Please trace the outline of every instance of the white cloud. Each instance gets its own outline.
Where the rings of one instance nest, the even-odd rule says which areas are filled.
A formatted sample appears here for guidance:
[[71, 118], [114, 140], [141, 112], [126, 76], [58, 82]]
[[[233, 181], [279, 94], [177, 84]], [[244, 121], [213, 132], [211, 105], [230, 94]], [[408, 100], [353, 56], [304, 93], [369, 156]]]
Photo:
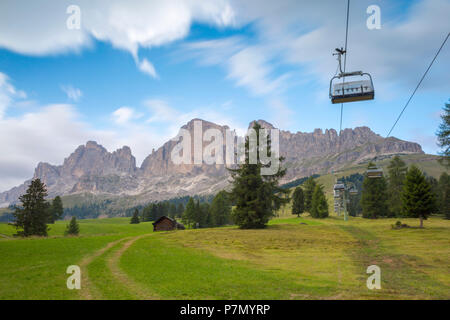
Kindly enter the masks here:
[[231, 57], [229, 61], [228, 77], [235, 80], [238, 86], [243, 86], [249, 88], [251, 92], [257, 95], [261, 95], [273, 93], [281, 88], [284, 80], [289, 76], [285, 74], [277, 77], [272, 76], [273, 71], [271, 66], [267, 59], [267, 54], [262, 48], [256, 47], [247, 47]]
[[152, 63], [147, 60], [148, 59], [143, 59], [142, 61], [138, 62], [138, 64], [139, 70], [151, 76], [152, 77], [157, 79], [158, 78], [158, 74], [156, 72], [155, 68]]
[[247, 88], [253, 95], [267, 95], [276, 93], [285, 89], [285, 81], [289, 74], [275, 75], [275, 68], [272, 63], [274, 52], [270, 46], [250, 45], [246, 45], [244, 39], [234, 36], [228, 38], [194, 42], [183, 45], [180, 54], [187, 58], [199, 59], [200, 64], [207, 65], [220, 65], [225, 68], [228, 78], [235, 81], [236, 85]]
[[11, 105], [11, 103], [14, 98], [18, 98], [22, 99], [26, 98], [26, 94], [25, 92], [20, 90], [16, 90], [14, 86], [10, 83], [10, 81], [9, 77], [5, 74], [1, 72], [0, 73], [0, 119], [2, 119], [5, 113], [7, 108]]
[[81, 98], [83, 94], [81, 90], [70, 85], [62, 85], [61, 88], [66, 94], [68, 98], [68, 99], [78, 102], [80, 98]]
[[121, 107], [113, 112], [112, 116], [115, 123], [121, 125], [128, 124], [131, 120], [136, 119], [140, 117], [140, 115], [135, 112], [133, 108], [127, 107]]
[[2, 0], [0, 4], [0, 46], [19, 53], [31, 55], [46, 55], [82, 49], [90, 45], [92, 38], [111, 43], [114, 47], [129, 51], [133, 56], [140, 70], [155, 77], [156, 73], [153, 66], [146, 60], [139, 62], [138, 55], [139, 48], [149, 48], [162, 45], [183, 38], [188, 34], [191, 24], [196, 21], [221, 27], [234, 25], [234, 11], [226, 0], [209, 1], [197, 0], [176, 0], [152, 1], [130, 0], [126, 1], [116, 0], [80, 0], [75, 3], [80, 7], [81, 17], [81, 30], [69, 30], [66, 26], [66, 20], [70, 17], [66, 12], [67, 7], [74, 2], [70, 0], [53, 1], [49, 0], [34, 1], [22, 0]]

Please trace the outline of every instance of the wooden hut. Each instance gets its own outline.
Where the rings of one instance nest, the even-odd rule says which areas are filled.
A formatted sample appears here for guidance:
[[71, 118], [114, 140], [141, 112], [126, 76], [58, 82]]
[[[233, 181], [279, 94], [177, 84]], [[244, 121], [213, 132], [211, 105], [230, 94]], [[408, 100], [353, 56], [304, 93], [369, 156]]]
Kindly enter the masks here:
[[162, 216], [153, 223], [153, 231], [168, 231], [180, 229], [178, 230], [183, 230], [186, 228], [182, 224], [177, 222], [176, 220], [166, 216]]

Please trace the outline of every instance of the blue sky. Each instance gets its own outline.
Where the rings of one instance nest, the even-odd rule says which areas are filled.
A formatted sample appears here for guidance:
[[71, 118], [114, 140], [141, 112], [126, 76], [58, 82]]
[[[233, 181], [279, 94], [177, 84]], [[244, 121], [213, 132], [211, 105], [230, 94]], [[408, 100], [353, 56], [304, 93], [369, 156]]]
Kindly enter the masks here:
[[[6, 0], [0, 3], [0, 140], [4, 151], [0, 157], [0, 191], [8, 189], [31, 177], [38, 161], [60, 164], [79, 145], [93, 139], [112, 151], [124, 145], [130, 145], [139, 165], [146, 155], [176, 134], [179, 127], [196, 117], [232, 127], [242, 133], [252, 119], [265, 119], [283, 130], [309, 132], [317, 128], [339, 128], [339, 106], [330, 104], [328, 97], [329, 80], [335, 73], [337, 62], [331, 54], [335, 47], [344, 45], [346, 0], [305, 1], [291, 0], [273, 1], [197, 0], [139, 1], [59, 1], [43, 0], [31, 2]], [[385, 136], [449, 30], [450, 0], [392, 1], [362, 0], [351, 3], [347, 70], [363, 70], [373, 75], [376, 92], [376, 100], [345, 105], [343, 127], [368, 126], [378, 134]], [[420, 143], [427, 153], [437, 153], [435, 132], [440, 122], [439, 115], [450, 94], [450, 44], [447, 44], [393, 133], [395, 137]], [[381, 30], [370, 30], [366, 27], [367, 7], [374, 4], [381, 8]], [[67, 6], [77, 4], [81, 11], [80, 30], [70, 30], [66, 28]]]

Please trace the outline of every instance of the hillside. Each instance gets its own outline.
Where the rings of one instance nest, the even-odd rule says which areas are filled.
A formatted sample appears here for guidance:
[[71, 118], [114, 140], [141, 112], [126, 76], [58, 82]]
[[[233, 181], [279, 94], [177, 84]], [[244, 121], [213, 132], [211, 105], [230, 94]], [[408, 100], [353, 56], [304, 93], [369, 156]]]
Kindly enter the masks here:
[[[284, 299], [293, 300], [316, 299], [448, 299], [450, 282], [448, 270], [449, 261], [450, 221], [433, 216], [425, 223], [425, 229], [392, 230], [391, 225], [396, 219], [371, 220], [351, 217], [347, 223], [335, 217], [319, 220], [307, 218], [273, 219], [264, 230], [242, 230], [232, 227], [153, 233], [150, 221], [132, 226], [127, 218], [80, 220], [80, 237], [63, 237], [66, 222], [60, 221], [53, 225], [48, 238], [12, 239], [14, 228], [0, 223], [0, 251], [9, 258], [0, 261], [0, 282], [0, 299], [232, 299]], [[89, 277], [83, 278], [81, 290], [66, 290], [67, 275], [63, 271], [71, 264], [80, 265], [83, 275], [88, 271]], [[366, 286], [366, 267], [376, 263], [382, 270], [382, 290], [368, 290]], [[417, 219], [401, 219], [411, 226], [418, 225]]]

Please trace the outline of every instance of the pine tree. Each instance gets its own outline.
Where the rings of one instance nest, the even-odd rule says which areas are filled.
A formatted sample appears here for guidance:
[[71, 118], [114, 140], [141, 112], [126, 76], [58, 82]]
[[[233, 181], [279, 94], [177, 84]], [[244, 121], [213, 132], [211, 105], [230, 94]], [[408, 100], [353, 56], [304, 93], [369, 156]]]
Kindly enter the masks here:
[[[251, 146], [249, 137], [246, 137], [244, 148], [245, 152], [245, 161], [239, 165], [237, 169], [230, 169], [232, 180], [231, 200], [235, 203], [235, 207], [232, 213], [232, 217], [234, 221], [240, 228], [245, 229], [264, 228], [268, 222], [270, 218], [274, 216], [274, 211], [280, 208], [280, 206], [288, 202], [290, 200], [284, 196], [288, 194], [288, 190], [280, 188], [278, 184], [279, 180], [286, 174], [286, 170], [280, 168], [274, 175], [262, 175], [260, 171], [264, 168], [269, 168], [274, 163], [264, 164], [261, 161], [261, 151], [266, 152], [269, 157], [271, 156], [271, 140], [268, 136], [266, 146], [262, 145], [261, 141], [262, 133], [261, 126], [256, 122], [253, 128], [256, 133], [256, 141], [255, 146]], [[256, 155], [256, 163], [250, 163], [250, 155]], [[275, 160], [281, 165], [283, 157]]]
[[438, 140], [438, 145], [443, 149], [441, 153], [441, 163], [446, 166], [450, 168], [450, 104], [445, 104], [444, 112], [441, 116], [442, 122], [439, 127], [437, 134]]
[[187, 226], [191, 226], [193, 222], [194, 217], [196, 208], [194, 201], [192, 197], [190, 197], [182, 217], [183, 221]]
[[212, 220], [210, 211], [210, 207], [209, 203], [205, 202], [200, 205], [200, 213], [199, 217], [198, 224], [200, 228], [208, 227], [212, 227]]
[[78, 224], [75, 216], [73, 216], [70, 222], [66, 227], [65, 235], [70, 235], [77, 236], [79, 233], [79, 226]]
[[210, 210], [211, 212], [211, 221], [214, 226], [222, 226], [230, 223], [231, 207], [231, 203], [228, 194], [224, 191], [220, 191], [214, 198], [212, 202]]
[[312, 200], [313, 194], [317, 184], [313, 177], [311, 177], [307, 179], [304, 185], [304, 195], [305, 207], [305, 211], [310, 212], [312, 208]]
[[402, 203], [402, 199], [403, 185], [406, 177], [407, 167], [405, 163], [399, 156], [395, 156], [391, 161], [388, 167], [388, 192], [389, 198], [388, 202], [389, 210], [392, 216], [401, 216], [403, 204]]
[[303, 213], [305, 209], [305, 205], [303, 189], [301, 187], [297, 187], [294, 192], [293, 197], [292, 214], [297, 214], [298, 217]]
[[51, 205], [49, 209], [49, 223], [54, 223], [56, 220], [61, 219], [64, 212], [63, 204], [61, 199], [60, 196], [56, 196], [53, 200]]
[[183, 203], [180, 202], [177, 207], [177, 217], [181, 217], [184, 211], [184, 207]]
[[[385, 177], [375, 178], [368, 178], [366, 175], [363, 180], [361, 203], [362, 210], [362, 214], [363, 218], [375, 219], [379, 217], [383, 217], [388, 216], [388, 207], [387, 203], [388, 199], [387, 188], [387, 183]], [[372, 167], [375, 165], [373, 163], [369, 163], [368, 167]]]
[[445, 172], [440, 176], [438, 184], [438, 203], [439, 213], [444, 215], [446, 219], [450, 219], [450, 176]]
[[136, 208], [131, 219], [130, 223], [133, 224], [138, 224], [140, 223], [139, 214], [139, 210], [137, 209]]
[[311, 209], [310, 213], [313, 218], [325, 218], [329, 216], [329, 209], [326, 197], [323, 191], [323, 186], [319, 184], [317, 184], [314, 190], [311, 205]]
[[432, 212], [435, 207], [435, 197], [431, 190], [431, 188], [424, 175], [416, 166], [411, 166], [407, 173], [402, 196], [403, 202], [403, 209], [407, 216], [412, 217], [420, 218], [420, 228], [423, 228], [423, 220], [427, 218]]
[[18, 231], [18, 235], [27, 237], [32, 235], [43, 236], [47, 236], [48, 229], [47, 224], [49, 213], [49, 206], [45, 199], [47, 192], [45, 185], [39, 179], [35, 179], [30, 184], [25, 194], [19, 197], [21, 203], [20, 207], [15, 206], [15, 212], [13, 213], [15, 220], [14, 225]]
[[432, 213], [439, 213], [438, 201], [440, 192], [439, 187], [439, 183], [437, 179], [432, 176], [429, 176], [424, 173], [426, 181], [430, 185], [430, 189], [434, 196], [435, 201], [434, 202], [434, 206], [432, 210]]

